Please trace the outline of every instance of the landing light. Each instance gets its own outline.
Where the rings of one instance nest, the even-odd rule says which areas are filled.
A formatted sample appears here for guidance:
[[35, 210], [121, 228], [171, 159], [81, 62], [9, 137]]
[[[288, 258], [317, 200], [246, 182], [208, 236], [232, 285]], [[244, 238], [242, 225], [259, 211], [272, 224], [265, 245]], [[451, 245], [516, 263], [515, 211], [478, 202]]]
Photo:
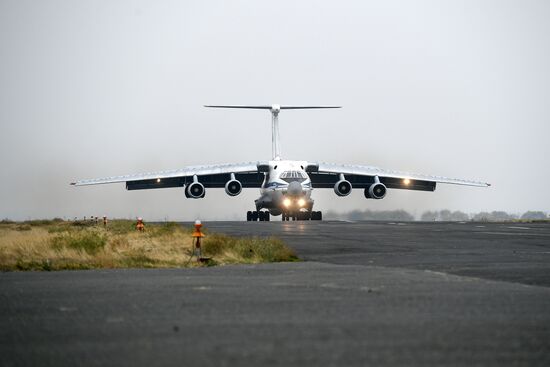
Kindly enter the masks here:
[[156, 182], [158, 183], [162, 180], [160, 178], [157, 178]]
[[298, 204], [301, 208], [302, 207], [305, 205], [305, 200], [302, 198], [298, 200]]
[[286, 207], [289, 207], [291, 203], [291, 200], [287, 198], [286, 197], [283, 201], [283, 205]]
[[405, 185], [409, 185], [410, 183], [410, 179], [407, 178], [403, 180], [403, 184]]

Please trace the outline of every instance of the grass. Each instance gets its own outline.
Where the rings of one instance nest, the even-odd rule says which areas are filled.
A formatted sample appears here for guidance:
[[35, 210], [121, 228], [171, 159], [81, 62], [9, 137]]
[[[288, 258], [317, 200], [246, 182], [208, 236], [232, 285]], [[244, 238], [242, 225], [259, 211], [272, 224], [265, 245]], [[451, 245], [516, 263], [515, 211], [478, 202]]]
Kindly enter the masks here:
[[112, 268], [147, 268], [190, 267], [214, 265], [292, 261], [298, 260], [295, 253], [277, 238], [235, 237], [207, 232], [202, 243], [203, 256], [211, 258], [206, 264], [195, 261], [189, 261], [192, 250], [192, 227], [185, 228], [176, 223], [146, 224], [146, 231], [142, 233], [136, 231], [134, 222], [127, 220], [111, 220], [107, 227], [90, 222], [67, 222], [60, 220], [45, 221], [45, 220], [14, 223], [10, 221], [0, 221], [0, 270], [5, 271], [28, 270], [62, 270]]

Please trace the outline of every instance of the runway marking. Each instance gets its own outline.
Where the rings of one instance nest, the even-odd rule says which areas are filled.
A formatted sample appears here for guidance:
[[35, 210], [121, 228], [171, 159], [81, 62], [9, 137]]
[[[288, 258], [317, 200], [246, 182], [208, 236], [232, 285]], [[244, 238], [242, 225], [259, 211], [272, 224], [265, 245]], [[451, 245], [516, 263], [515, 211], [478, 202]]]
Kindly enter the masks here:
[[404, 223], [397, 223], [397, 225], [407, 225]]
[[514, 226], [509, 226], [505, 228], [514, 229], [531, 229], [530, 227], [526, 227]]
[[478, 228], [484, 228], [487, 226], [478, 225], [474, 227]]
[[205, 290], [210, 290], [211, 288], [212, 287], [204, 286], [196, 286], [198, 287], [193, 287], [193, 290], [198, 290], [202, 291]]
[[478, 233], [489, 234], [498, 235], [502, 235], [521, 236], [531, 236], [546, 237], [550, 237], [550, 234], [544, 234], [530, 233], [506, 232], [490, 232], [484, 231], [482, 232], [476, 232]]

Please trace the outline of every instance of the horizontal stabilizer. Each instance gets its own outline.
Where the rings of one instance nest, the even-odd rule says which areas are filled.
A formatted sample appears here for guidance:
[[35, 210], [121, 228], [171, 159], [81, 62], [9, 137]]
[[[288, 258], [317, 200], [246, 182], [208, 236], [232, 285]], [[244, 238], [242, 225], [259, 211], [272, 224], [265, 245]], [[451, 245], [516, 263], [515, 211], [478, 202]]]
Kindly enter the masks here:
[[292, 109], [324, 109], [337, 108], [341, 108], [341, 106], [303, 106], [281, 105], [282, 106], [276, 105], [206, 105], [203, 107], [214, 108], [223, 108], [246, 109], [265, 109], [269, 110], [278, 109], [282, 110], [287, 109], [291, 110]]

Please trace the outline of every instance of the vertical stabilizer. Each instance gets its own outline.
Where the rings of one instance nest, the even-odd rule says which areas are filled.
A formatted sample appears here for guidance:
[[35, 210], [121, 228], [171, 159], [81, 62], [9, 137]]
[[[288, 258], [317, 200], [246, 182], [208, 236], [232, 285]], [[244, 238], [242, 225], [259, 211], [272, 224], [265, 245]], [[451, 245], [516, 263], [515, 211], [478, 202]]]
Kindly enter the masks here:
[[278, 115], [280, 111], [280, 105], [273, 105], [271, 109], [272, 117], [272, 160], [281, 160], [280, 141], [279, 124], [278, 119]]
[[281, 160], [281, 151], [280, 142], [279, 125], [278, 116], [280, 111], [284, 109], [322, 109], [341, 108], [341, 106], [282, 106], [275, 104], [270, 106], [268, 105], [207, 105], [203, 107], [216, 108], [223, 108], [246, 109], [263, 109], [270, 110], [272, 117], [272, 160]]

